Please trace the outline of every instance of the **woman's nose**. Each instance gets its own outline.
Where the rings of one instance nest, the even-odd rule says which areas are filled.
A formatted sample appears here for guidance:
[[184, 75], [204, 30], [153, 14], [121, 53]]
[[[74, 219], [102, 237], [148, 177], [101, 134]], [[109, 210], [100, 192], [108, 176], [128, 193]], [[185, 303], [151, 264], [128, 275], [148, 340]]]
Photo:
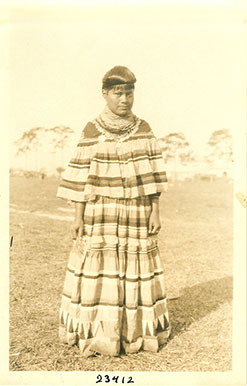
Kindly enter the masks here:
[[121, 101], [126, 102], [127, 100], [127, 95], [126, 94], [122, 94], [121, 97]]

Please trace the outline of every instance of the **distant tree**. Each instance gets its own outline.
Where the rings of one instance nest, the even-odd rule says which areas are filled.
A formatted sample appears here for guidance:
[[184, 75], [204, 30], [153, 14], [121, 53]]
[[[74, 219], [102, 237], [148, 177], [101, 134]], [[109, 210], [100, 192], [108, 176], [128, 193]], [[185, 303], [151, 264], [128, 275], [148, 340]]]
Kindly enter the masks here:
[[58, 173], [60, 177], [61, 175], [65, 170], [63, 167], [57, 167], [56, 170]]
[[193, 152], [192, 151], [190, 147], [189, 143], [186, 139], [185, 135], [182, 133], [170, 133], [170, 134], [160, 139], [160, 144], [163, 154], [163, 156], [166, 162], [174, 162], [175, 164], [179, 163], [184, 164], [186, 164], [194, 160]]
[[47, 175], [46, 170], [45, 168], [41, 168], [39, 171], [39, 178], [40, 176], [41, 180], [44, 180], [45, 179]]
[[24, 154], [25, 158], [25, 168], [27, 171], [27, 161], [28, 153], [29, 153], [31, 149], [29, 140], [26, 132], [24, 132], [21, 138], [20, 138], [14, 143], [17, 147], [17, 150], [16, 155]]
[[35, 154], [36, 170], [38, 167], [37, 163], [38, 161], [38, 149], [41, 145], [41, 133], [44, 133], [45, 129], [42, 127], [36, 127], [29, 130], [24, 131], [23, 135], [16, 142], [15, 140], [15, 144], [18, 148], [17, 153], [17, 155], [24, 153], [25, 157], [25, 169], [27, 169], [27, 164], [28, 156], [32, 150], [36, 153]]
[[[25, 169], [28, 170], [28, 161], [31, 154], [34, 156], [35, 162], [35, 167], [36, 171], [39, 170], [38, 164], [40, 163], [40, 151], [41, 147], [42, 147], [55, 155], [55, 153], [60, 152], [61, 158], [60, 162], [63, 166], [64, 160], [64, 149], [68, 144], [72, 134], [74, 134], [74, 130], [73, 130], [67, 126], [61, 126], [56, 126], [50, 129], [42, 127], [36, 127], [29, 130], [24, 131], [23, 135], [14, 143], [17, 147], [17, 155], [21, 154], [25, 154]], [[54, 163], [55, 165], [55, 158]]]
[[74, 130], [67, 126], [60, 125], [62, 126], [56, 126], [50, 129], [46, 130], [49, 137], [49, 141], [52, 147], [52, 152], [55, 152], [54, 153], [58, 150], [62, 151], [61, 152], [61, 159], [62, 165], [64, 162], [64, 150], [65, 148], [68, 144], [71, 138], [71, 134], [74, 134]]
[[210, 163], [214, 163], [218, 161], [220, 161], [226, 164], [232, 163], [233, 159], [233, 144], [232, 137], [229, 132], [229, 129], [220, 129], [222, 130], [217, 130], [212, 133], [207, 144], [208, 144], [208, 153], [206, 156], [206, 161]]

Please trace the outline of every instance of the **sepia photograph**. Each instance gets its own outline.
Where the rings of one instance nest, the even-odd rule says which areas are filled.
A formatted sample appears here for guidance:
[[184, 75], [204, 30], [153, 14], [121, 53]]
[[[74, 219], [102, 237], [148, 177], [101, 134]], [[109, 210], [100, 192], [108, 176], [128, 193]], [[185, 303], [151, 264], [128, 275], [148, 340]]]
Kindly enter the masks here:
[[7, 89], [6, 108], [2, 113], [7, 130], [2, 135], [2, 153], [8, 153], [8, 161], [1, 162], [5, 169], [7, 193], [1, 192], [1, 199], [8, 197], [2, 213], [9, 212], [9, 220], [2, 224], [9, 241], [4, 263], [1, 300], [4, 304], [2, 333], [6, 342], [6, 351], [1, 357], [7, 366], [0, 376], [0, 384], [70, 384], [207, 385], [245, 385], [245, 324], [246, 212], [246, 6], [242, 1], [115, 2], [23, 2], [1, 6], [1, 31], [3, 88]]

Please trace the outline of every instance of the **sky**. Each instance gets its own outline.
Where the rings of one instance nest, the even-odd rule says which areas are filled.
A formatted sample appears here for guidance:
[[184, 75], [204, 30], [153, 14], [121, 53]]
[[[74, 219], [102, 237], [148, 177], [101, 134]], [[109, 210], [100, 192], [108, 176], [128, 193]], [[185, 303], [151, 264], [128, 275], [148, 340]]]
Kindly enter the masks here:
[[132, 7], [128, 6], [75, 6], [59, 7], [21, 6], [14, 6], [8, 13], [8, 20], [1, 32], [1, 37], [5, 37], [4, 64], [4, 80], [8, 90], [7, 125], [11, 143], [20, 137], [24, 131], [37, 126], [52, 127], [58, 125], [67, 125], [76, 131], [76, 139], [87, 122], [97, 116], [104, 109], [104, 100], [101, 94], [101, 81], [105, 72], [116, 65], [127, 65], [134, 73], [137, 79], [133, 111], [138, 116], [148, 121], [158, 138], [173, 132], [183, 132], [197, 155], [202, 153], [212, 132], [224, 128], [229, 128], [232, 134], [245, 129], [245, 76], [246, 60], [245, 35], [246, 21], [242, 13], [237, 10], [233, 11], [229, 8], [218, 8], [147, 6]]

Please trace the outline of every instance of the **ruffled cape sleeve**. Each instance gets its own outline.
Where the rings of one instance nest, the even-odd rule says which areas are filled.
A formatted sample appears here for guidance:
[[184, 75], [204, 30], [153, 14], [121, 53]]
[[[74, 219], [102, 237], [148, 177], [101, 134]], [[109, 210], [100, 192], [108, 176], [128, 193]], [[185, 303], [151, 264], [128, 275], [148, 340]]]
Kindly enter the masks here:
[[129, 199], [147, 195], [158, 196], [167, 189], [167, 180], [164, 160], [158, 142], [149, 126], [145, 121], [142, 121], [136, 130], [132, 132], [128, 138], [121, 141], [121, 137], [118, 141], [104, 137], [92, 123], [88, 123], [82, 133], [81, 138], [74, 154], [64, 174], [58, 190], [57, 196], [65, 199], [80, 202], [95, 199], [96, 196], [105, 196], [115, 198], [122, 198]]
[[85, 187], [87, 183], [92, 158], [95, 150], [95, 146], [98, 141], [97, 139], [98, 133], [94, 125], [90, 121], [83, 130], [78, 144], [72, 157], [64, 173], [57, 192], [57, 197], [72, 201], [81, 202], [87, 201], [87, 198], [85, 196]]

